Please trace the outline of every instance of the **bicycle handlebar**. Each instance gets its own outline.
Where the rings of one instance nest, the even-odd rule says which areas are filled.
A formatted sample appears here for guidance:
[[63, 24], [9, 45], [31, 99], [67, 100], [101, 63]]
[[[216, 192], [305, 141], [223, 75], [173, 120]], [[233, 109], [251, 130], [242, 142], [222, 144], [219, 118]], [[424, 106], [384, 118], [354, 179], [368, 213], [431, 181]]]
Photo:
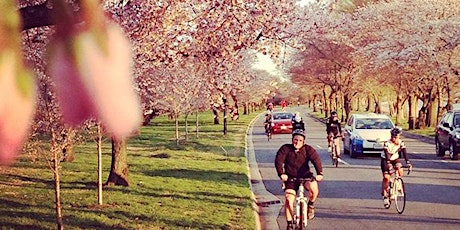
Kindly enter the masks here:
[[305, 182], [310, 181], [308, 182], [316, 181], [316, 178], [315, 177], [312, 177], [308, 178], [290, 178], [286, 181], [292, 181], [290, 182], [295, 181]]

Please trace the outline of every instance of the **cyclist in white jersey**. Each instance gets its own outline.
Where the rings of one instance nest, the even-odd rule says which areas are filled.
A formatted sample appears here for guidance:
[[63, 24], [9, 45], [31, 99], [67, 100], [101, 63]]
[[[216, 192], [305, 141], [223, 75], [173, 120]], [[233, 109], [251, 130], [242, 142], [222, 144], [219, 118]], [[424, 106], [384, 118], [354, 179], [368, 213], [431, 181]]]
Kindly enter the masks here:
[[384, 202], [384, 206], [387, 207], [391, 204], [390, 203], [387, 192], [387, 187], [388, 189], [391, 174], [394, 173], [395, 168], [397, 170], [402, 178], [403, 174], [402, 164], [400, 161], [400, 155], [401, 153], [406, 162], [406, 166], [410, 169], [412, 168], [412, 165], [408, 157], [408, 156], [405, 144], [400, 138], [402, 132], [399, 127], [394, 127], [396, 128], [391, 129], [391, 137], [389, 141], [384, 142], [384, 149], [381, 155], [381, 170], [383, 175], [382, 186], [382, 194]]

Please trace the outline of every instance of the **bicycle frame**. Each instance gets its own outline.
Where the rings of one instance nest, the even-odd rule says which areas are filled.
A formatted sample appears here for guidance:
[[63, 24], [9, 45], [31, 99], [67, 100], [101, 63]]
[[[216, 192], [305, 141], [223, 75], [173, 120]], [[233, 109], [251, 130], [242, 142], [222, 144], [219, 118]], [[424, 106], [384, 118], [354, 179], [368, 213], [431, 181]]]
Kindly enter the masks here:
[[305, 196], [305, 192], [309, 190], [305, 188], [304, 184], [305, 182], [315, 180], [312, 178], [293, 178], [289, 180], [292, 181], [299, 181], [300, 185], [298, 191], [297, 191], [294, 205], [293, 222], [296, 227], [295, 229], [306, 229], [306, 228], [308, 224], [307, 209], [309, 200], [309, 196]]

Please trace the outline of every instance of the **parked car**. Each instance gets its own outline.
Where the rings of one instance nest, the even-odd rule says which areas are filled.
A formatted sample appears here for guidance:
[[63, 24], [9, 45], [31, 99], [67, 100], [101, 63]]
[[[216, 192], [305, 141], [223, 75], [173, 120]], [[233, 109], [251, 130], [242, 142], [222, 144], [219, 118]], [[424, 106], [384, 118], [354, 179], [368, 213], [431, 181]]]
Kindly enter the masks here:
[[344, 128], [343, 146], [345, 154], [350, 154], [350, 158], [355, 158], [360, 155], [367, 154], [380, 154], [383, 150], [383, 142], [389, 140], [391, 135], [390, 130], [395, 126], [389, 116], [383, 114], [368, 113], [364, 114], [352, 114], [349, 118]]
[[272, 132], [273, 134], [280, 133], [292, 133], [292, 122], [293, 114], [288, 112], [273, 112], [272, 115]]
[[446, 150], [448, 150], [450, 159], [454, 160], [458, 160], [459, 156], [460, 148], [460, 108], [458, 108], [447, 112], [442, 118], [435, 130], [436, 156], [444, 156]]

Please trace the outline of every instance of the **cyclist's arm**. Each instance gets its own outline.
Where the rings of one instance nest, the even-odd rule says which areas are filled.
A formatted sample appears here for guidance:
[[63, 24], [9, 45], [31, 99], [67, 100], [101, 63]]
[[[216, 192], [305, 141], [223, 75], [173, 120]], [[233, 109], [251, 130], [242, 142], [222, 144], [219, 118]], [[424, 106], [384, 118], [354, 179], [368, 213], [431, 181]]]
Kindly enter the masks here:
[[383, 149], [386, 161], [388, 164], [390, 161], [391, 155], [388, 150], [387, 142], [384, 143], [384, 147]]
[[406, 162], [406, 164], [410, 164], [410, 162], [406, 147], [405, 146], [404, 142], [402, 142], [401, 145], [400, 154], [402, 154]]
[[275, 168], [279, 177], [283, 174], [285, 174], [284, 167], [284, 163], [288, 152], [286, 150], [289, 148], [285, 148], [284, 145], [280, 147], [280, 148], [276, 154], [275, 159]]

